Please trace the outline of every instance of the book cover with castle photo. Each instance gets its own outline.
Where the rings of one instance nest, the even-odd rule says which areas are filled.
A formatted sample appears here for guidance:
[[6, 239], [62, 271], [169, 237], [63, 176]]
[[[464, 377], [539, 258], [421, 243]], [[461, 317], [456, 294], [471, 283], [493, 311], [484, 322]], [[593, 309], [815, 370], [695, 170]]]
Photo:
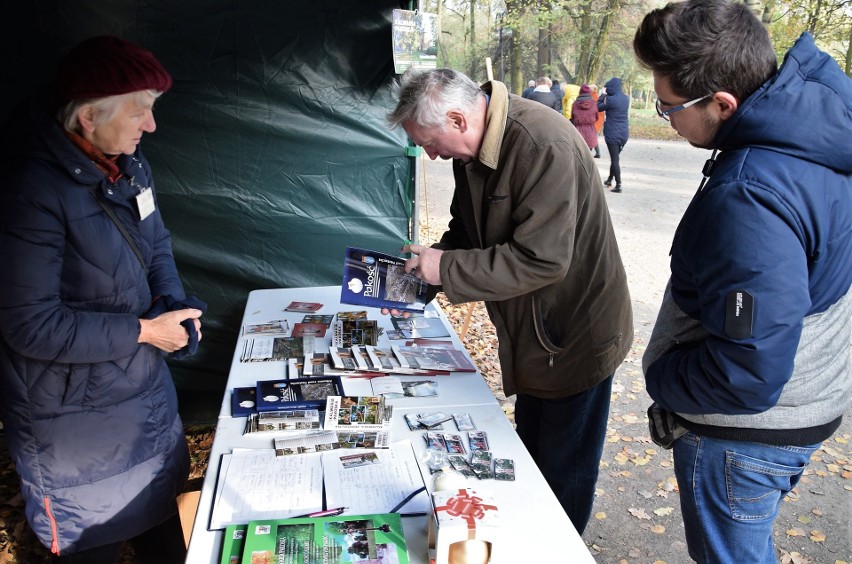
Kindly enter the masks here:
[[404, 270], [405, 258], [395, 256], [379, 252], [351, 247], [347, 247], [344, 262], [343, 278], [340, 303], [406, 311], [421, 312], [425, 309], [428, 284]]

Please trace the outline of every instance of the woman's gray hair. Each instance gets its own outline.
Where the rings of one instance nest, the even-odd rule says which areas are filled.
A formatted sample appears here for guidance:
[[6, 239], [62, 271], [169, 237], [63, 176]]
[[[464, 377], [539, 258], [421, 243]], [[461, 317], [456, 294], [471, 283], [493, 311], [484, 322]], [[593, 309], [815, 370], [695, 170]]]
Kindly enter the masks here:
[[93, 107], [95, 124], [99, 125], [109, 122], [115, 115], [117, 111], [128, 98], [134, 98], [142, 106], [150, 100], [145, 97], [150, 96], [155, 100], [161, 96], [163, 92], [152, 90], [145, 90], [124, 94], [93, 99], [72, 100], [57, 111], [57, 119], [67, 132], [80, 133], [80, 124], [78, 118], [78, 110], [82, 107], [88, 105]]
[[452, 110], [466, 111], [475, 108], [479, 98], [486, 95], [476, 83], [464, 74], [448, 69], [437, 69], [422, 71], [409, 67], [397, 83], [392, 84], [392, 92], [398, 99], [397, 107], [386, 117], [391, 127], [397, 127], [404, 121], [411, 121], [423, 128], [439, 127], [442, 131], [447, 121], [447, 113]]

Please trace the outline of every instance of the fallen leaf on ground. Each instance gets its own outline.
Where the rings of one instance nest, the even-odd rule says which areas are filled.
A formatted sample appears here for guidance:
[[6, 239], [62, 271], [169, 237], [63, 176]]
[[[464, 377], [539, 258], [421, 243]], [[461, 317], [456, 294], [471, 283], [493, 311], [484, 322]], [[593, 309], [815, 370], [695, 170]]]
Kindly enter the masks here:
[[637, 518], [645, 520], [650, 520], [650, 516], [645, 512], [644, 508], [629, 508], [628, 511], [630, 514]]

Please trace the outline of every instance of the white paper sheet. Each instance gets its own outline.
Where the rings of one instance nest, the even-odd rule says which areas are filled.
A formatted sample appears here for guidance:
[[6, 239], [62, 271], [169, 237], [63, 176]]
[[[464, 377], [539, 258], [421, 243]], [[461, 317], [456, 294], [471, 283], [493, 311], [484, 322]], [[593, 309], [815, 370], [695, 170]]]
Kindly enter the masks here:
[[[411, 444], [408, 440], [391, 444], [390, 449], [341, 449], [322, 453], [326, 494], [326, 503], [329, 508], [345, 507], [344, 515], [351, 515], [389, 512], [408, 496], [425, 485]], [[431, 509], [429, 493], [424, 489], [396, 512], [403, 515], [412, 514], [427, 514]], [[344, 467], [340, 457], [363, 454], [374, 453], [376, 462], [371, 462], [358, 466]]]
[[276, 457], [274, 449], [235, 449], [231, 455], [223, 455], [209, 530], [221, 529], [230, 524], [243, 524], [252, 520], [283, 518], [301, 515], [322, 509], [322, 482], [323, 478], [322, 459], [319, 454], [307, 454], [296, 456]]

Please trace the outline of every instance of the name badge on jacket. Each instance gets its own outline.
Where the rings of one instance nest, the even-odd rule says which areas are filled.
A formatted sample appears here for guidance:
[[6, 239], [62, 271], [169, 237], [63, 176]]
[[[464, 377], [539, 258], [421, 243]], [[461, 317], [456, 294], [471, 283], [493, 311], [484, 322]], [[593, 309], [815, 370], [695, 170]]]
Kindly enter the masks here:
[[155, 211], [155, 207], [153, 195], [151, 188], [143, 188], [140, 193], [136, 197], [136, 201], [140, 219], [143, 220]]

